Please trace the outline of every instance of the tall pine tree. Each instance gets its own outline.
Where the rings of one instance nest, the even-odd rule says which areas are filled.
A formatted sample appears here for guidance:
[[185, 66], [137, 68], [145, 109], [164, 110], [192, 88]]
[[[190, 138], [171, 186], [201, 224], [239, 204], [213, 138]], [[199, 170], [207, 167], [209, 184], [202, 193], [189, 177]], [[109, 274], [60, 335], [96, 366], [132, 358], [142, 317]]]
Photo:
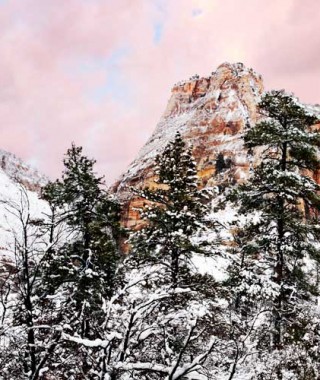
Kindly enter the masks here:
[[66, 223], [69, 233], [69, 241], [56, 251], [49, 263], [45, 278], [49, 291], [61, 286], [68, 286], [70, 293], [70, 302], [74, 303], [75, 315], [79, 315], [80, 331], [81, 335], [86, 335], [90, 333], [89, 321], [94, 315], [95, 310], [99, 311], [104, 298], [109, 298], [112, 294], [118, 280], [117, 275], [118, 264], [121, 257], [117, 242], [120, 232], [120, 207], [117, 201], [103, 189], [103, 178], [96, 175], [94, 171], [95, 160], [88, 158], [82, 154], [82, 148], [74, 145], [68, 150], [64, 160], [65, 169], [61, 179], [47, 185], [43, 190], [43, 198], [47, 200], [53, 209], [59, 209], [55, 224]]
[[140, 191], [136, 191], [137, 195], [147, 201], [144, 209], [140, 210], [142, 218], [147, 222], [146, 226], [133, 234], [130, 240], [133, 248], [133, 256], [148, 262], [158, 263], [167, 269], [172, 286], [175, 287], [185, 281], [189, 273], [190, 261], [192, 253], [201, 251], [201, 244], [194, 239], [194, 235], [205, 229], [205, 220], [208, 210], [204, 203], [204, 192], [197, 189], [197, 180], [196, 165], [193, 159], [191, 149], [187, 148], [178, 131], [174, 140], [167, 145], [162, 153], [156, 157], [156, 188], [147, 188]]
[[[306, 261], [316, 266], [320, 259], [318, 248], [319, 238], [319, 226], [316, 215], [320, 208], [319, 185], [313, 180], [312, 175], [320, 166], [317, 149], [320, 143], [320, 134], [310, 126], [317, 122], [317, 117], [309, 113], [293, 96], [281, 91], [272, 91], [264, 95], [258, 107], [265, 118], [245, 133], [245, 144], [248, 149], [260, 154], [261, 162], [253, 169], [253, 174], [247, 183], [240, 186], [232, 196], [240, 206], [239, 213], [247, 216], [247, 224], [241, 227], [238, 237], [240, 244], [241, 258], [235, 271], [236, 306], [242, 310], [242, 314], [245, 318], [252, 308], [263, 305], [265, 311], [271, 310], [271, 341], [266, 344], [279, 351], [288, 344], [302, 341], [308, 322], [305, 318], [304, 302], [317, 293], [314, 283], [307, 272]], [[278, 368], [278, 378], [282, 379], [282, 371]], [[313, 210], [306, 218], [305, 209]]]
[[[181, 380], [188, 376], [198, 378], [204, 372], [214, 350], [219, 357], [219, 351], [226, 347], [223, 337], [227, 329], [221, 315], [221, 308], [216, 299], [219, 292], [219, 287], [214, 278], [208, 274], [203, 275], [198, 272], [192, 260], [195, 252], [207, 253], [198, 234], [208, 227], [206, 219], [208, 208], [203, 204], [204, 193], [197, 188], [196, 165], [179, 132], [156, 159], [156, 187], [135, 191], [137, 195], [143, 198], [146, 204], [141, 213], [146, 223], [142, 229], [133, 233], [130, 239], [131, 253], [124, 263], [126, 269], [125, 284], [105, 306], [105, 320], [102, 324], [99, 339], [91, 340], [68, 336], [71, 341], [79, 343], [83, 350], [90, 353], [90, 358], [94, 358], [93, 351], [94, 346], [97, 360], [93, 360], [98, 378], [123, 379], [129, 377], [140, 379], [162, 379]], [[219, 334], [221, 338], [213, 339], [211, 334]]]

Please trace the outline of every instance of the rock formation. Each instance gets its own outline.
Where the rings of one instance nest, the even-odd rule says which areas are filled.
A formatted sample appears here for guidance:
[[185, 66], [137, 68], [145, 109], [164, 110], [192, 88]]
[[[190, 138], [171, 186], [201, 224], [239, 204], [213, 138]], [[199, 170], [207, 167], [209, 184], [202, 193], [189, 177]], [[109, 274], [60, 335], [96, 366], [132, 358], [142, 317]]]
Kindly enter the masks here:
[[[154, 132], [127, 170], [114, 185], [112, 189], [120, 198], [123, 202], [123, 222], [126, 227], [133, 228], [139, 224], [139, 214], [134, 210], [142, 205], [143, 200], [133, 197], [129, 187], [157, 186], [154, 182], [154, 160], [157, 155], [175, 135], [178, 130], [187, 144], [193, 146], [193, 153], [197, 164], [200, 186], [222, 186], [232, 182], [238, 182], [246, 179], [251, 165], [260, 157], [257, 151], [254, 157], [249, 157], [244, 147], [243, 134], [245, 128], [256, 123], [260, 117], [257, 105], [264, 90], [262, 77], [251, 69], [247, 68], [241, 63], [232, 64], [224, 63], [207, 77], [200, 78], [196, 76], [187, 81], [181, 82], [174, 86], [167, 107]], [[320, 106], [305, 106], [312, 111], [320, 114]], [[316, 179], [319, 183], [319, 175], [315, 172]]]
[[[126, 227], [134, 227], [138, 221], [138, 214], [133, 209], [141, 205], [142, 200], [133, 198], [129, 187], [155, 186], [153, 169], [155, 157], [175, 135], [178, 130], [187, 143], [193, 146], [193, 153], [197, 163], [200, 180], [200, 186], [222, 184], [229, 181], [240, 181], [246, 178], [249, 168], [249, 163], [246, 151], [243, 148], [243, 141], [242, 137], [245, 127], [255, 123], [259, 118], [257, 104], [264, 88], [261, 76], [240, 63], [234, 64], [224, 63], [208, 77], [199, 78], [194, 77], [187, 81], [176, 84], [172, 90], [172, 94], [165, 111], [153, 134], [128, 169], [113, 187], [113, 191], [117, 193], [125, 204], [123, 219]], [[217, 158], [222, 164], [221, 173], [217, 162]]]

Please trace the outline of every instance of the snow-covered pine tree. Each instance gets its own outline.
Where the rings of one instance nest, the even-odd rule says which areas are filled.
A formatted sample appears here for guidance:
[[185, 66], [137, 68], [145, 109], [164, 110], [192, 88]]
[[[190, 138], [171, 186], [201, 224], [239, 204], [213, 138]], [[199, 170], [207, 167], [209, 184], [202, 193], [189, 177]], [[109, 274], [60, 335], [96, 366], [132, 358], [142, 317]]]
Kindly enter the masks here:
[[186, 147], [185, 143], [178, 132], [172, 142], [168, 143], [163, 152], [157, 156], [155, 173], [157, 177], [156, 182], [157, 188], [147, 188], [140, 190], [133, 189], [137, 195], [146, 201], [145, 207], [140, 211], [142, 219], [146, 221], [146, 225], [140, 230], [133, 233], [130, 239], [130, 243], [132, 247], [132, 256], [148, 263], [158, 263], [168, 270], [172, 286], [176, 287], [187, 280], [189, 274], [190, 260], [193, 253], [201, 251], [201, 244], [194, 239], [195, 235], [206, 228], [205, 220], [209, 208], [203, 203], [205, 192], [198, 190], [196, 165], [193, 159], [191, 149]]
[[[307, 364], [319, 362], [319, 334], [314, 336], [315, 346], [313, 350], [306, 348], [305, 338], [312, 328], [314, 334], [313, 305], [314, 297], [318, 292], [312, 277], [308, 272], [310, 267], [315, 267], [320, 260], [319, 249], [319, 225], [316, 214], [320, 209], [319, 185], [313, 180], [312, 175], [320, 166], [317, 147], [320, 143], [320, 133], [312, 127], [319, 119], [311, 114], [295, 97], [282, 91], [271, 91], [263, 96], [259, 106], [264, 119], [245, 132], [245, 144], [248, 149], [260, 153], [261, 161], [254, 169], [251, 177], [247, 183], [240, 186], [231, 196], [239, 206], [239, 213], [247, 217], [246, 226], [241, 226], [237, 237], [240, 248], [240, 254], [237, 266], [233, 268], [233, 275], [230, 280], [236, 294], [235, 303], [243, 318], [253, 317], [254, 313], [263, 313], [269, 317], [265, 319], [259, 318], [261, 328], [265, 326], [265, 333], [257, 337], [259, 350], [268, 350], [271, 346], [273, 350], [287, 352], [289, 347], [294, 350], [299, 347], [301, 357], [308, 356]], [[281, 379], [286, 366], [280, 353], [281, 358], [276, 369], [276, 378]], [[318, 378], [315, 371], [311, 377], [298, 377], [298, 368], [294, 379]], [[311, 371], [320, 370], [315, 364]], [[304, 214], [306, 209], [310, 210], [309, 215]]]
[[209, 378], [209, 366], [214, 352], [215, 361], [213, 373], [229, 368], [220, 352], [232, 351], [232, 343], [227, 337], [228, 325], [222, 316], [221, 309], [218, 299], [221, 295], [221, 288], [210, 274], [199, 274], [192, 261], [193, 255], [199, 253], [212, 254], [212, 247], [206, 249], [206, 242], [201, 242], [200, 231], [208, 229], [209, 225], [206, 220], [209, 209], [203, 202], [208, 200], [203, 192], [198, 190], [196, 168], [192, 158], [191, 149], [187, 149], [178, 132], [173, 140], [156, 159], [157, 187], [140, 190], [133, 189], [137, 195], [146, 201], [146, 207], [140, 211], [146, 223], [142, 229], [133, 233], [130, 239], [131, 253], [124, 263], [126, 269], [125, 284], [105, 306], [106, 319], [101, 326], [101, 336], [103, 340], [88, 341], [67, 336], [72, 341], [76, 341], [90, 353], [95, 345], [101, 349], [96, 352], [101, 361], [95, 359], [96, 368], [94, 372], [111, 379], [124, 379], [130, 374], [132, 378], [148, 380], [153, 379], [181, 380], [187, 376]]
[[[68, 150], [64, 160], [65, 169], [61, 179], [47, 185], [43, 190], [43, 197], [55, 211], [56, 217], [49, 229], [58, 228], [63, 222], [67, 227], [65, 234], [65, 243], [51, 253], [46, 269], [43, 274], [43, 291], [48, 295], [59, 292], [63, 295], [61, 305], [64, 309], [64, 315], [69, 333], [77, 334], [83, 337], [96, 337], [103, 315], [101, 308], [104, 302], [111, 297], [121, 277], [118, 267], [121, 257], [117, 239], [121, 233], [120, 222], [120, 206], [116, 199], [103, 189], [103, 179], [95, 174], [94, 169], [95, 160], [90, 159], [83, 155], [81, 147], [77, 147], [73, 144]], [[79, 358], [80, 353], [73, 347], [67, 347], [62, 355], [75, 358], [68, 367], [75, 371], [74, 364]], [[85, 373], [88, 368], [80, 368]]]
[[74, 227], [75, 230], [81, 234], [83, 243], [83, 255], [82, 259], [86, 261], [88, 254], [87, 250], [90, 248], [90, 244], [92, 240], [90, 228], [90, 224], [95, 218], [95, 207], [104, 195], [102, 190], [103, 182], [103, 178], [96, 175], [93, 168], [96, 161], [87, 157], [82, 154], [82, 147], [78, 147], [72, 144], [71, 148], [67, 150], [63, 163], [65, 168], [62, 174], [62, 179], [53, 183], [49, 183], [43, 190], [43, 197], [48, 200], [51, 204], [55, 204], [61, 207], [67, 205], [63, 215], [69, 226]]
[[[76, 268], [75, 273], [78, 280], [78, 297], [81, 304], [81, 297], [85, 297], [86, 292], [91, 293], [90, 287], [97, 281], [101, 284], [104, 294], [110, 296], [115, 280], [116, 268], [120, 258], [120, 254], [117, 243], [120, 233], [120, 206], [116, 199], [107, 193], [103, 188], [103, 178], [96, 175], [93, 168], [96, 161], [88, 158], [82, 154], [82, 147], [76, 147], [73, 143], [71, 148], [67, 152], [64, 161], [65, 169], [61, 179], [47, 185], [43, 190], [43, 198], [47, 200], [52, 207], [57, 207], [61, 210], [57, 223], [63, 221], [68, 225], [71, 235], [68, 243], [61, 250], [63, 258], [66, 264], [65, 270], [70, 273], [70, 268]], [[58, 272], [53, 276], [57, 278]]]

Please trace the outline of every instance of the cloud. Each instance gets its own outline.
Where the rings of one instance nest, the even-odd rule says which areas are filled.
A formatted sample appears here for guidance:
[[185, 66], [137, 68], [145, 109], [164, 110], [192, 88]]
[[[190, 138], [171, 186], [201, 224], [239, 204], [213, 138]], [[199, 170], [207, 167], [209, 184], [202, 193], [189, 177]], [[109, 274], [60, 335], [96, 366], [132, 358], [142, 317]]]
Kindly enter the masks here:
[[281, 22], [274, 23], [273, 27], [265, 30], [261, 39], [265, 41], [267, 48], [259, 50], [255, 53], [255, 60], [256, 64], [265, 74], [266, 82], [275, 86], [282, 88], [286, 88], [296, 93], [303, 101], [312, 103], [319, 102], [320, 91], [318, 90], [320, 82], [319, 77], [320, 71], [318, 63], [320, 56], [319, 49], [316, 47], [320, 45], [320, 36], [317, 30], [319, 24], [320, 12], [320, 3], [314, 0], [307, 0], [302, 3], [298, 0], [290, 1], [290, 6], [287, 11]]
[[0, 129], [2, 137], [1, 148], [9, 150], [38, 165], [39, 169], [54, 177], [60, 174], [63, 154], [73, 141], [84, 146], [84, 151], [97, 159], [100, 173], [105, 174], [109, 183], [121, 174], [150, 135], [165, 108], [173, 84], [194, 74], [207, 75], [224, 61], [242, 61], [263, 74], [268, 88], [284, 88], [294, 91], [303, 101], [319, 103], [320, 87], [320, 68], [317, 64], [319, 43], [318, 26], [320, 3], [316, 0], [288, 0], [263, 2], [252, 0], [177, 0], [173, 1], [163, 0], [8, 0], [0, 5]]
[[203, 14], [203, 10], [200, 8], [194, 8], [192, 11], [192, 16], [194, 17], [198, 17], [202, 15]]

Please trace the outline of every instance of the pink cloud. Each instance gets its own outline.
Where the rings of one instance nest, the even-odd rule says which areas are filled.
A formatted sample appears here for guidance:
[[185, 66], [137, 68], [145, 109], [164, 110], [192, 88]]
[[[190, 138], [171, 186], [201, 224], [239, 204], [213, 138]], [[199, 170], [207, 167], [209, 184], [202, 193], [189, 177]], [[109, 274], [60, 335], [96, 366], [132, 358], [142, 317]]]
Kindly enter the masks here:
[[0, 5], [0, 112], [1, 148], [9, 150], [36, 164], [40, 169], [53, 177], [60, 174], [63, 154], [73, 141], [84, 146], [85, 152], [97, 159], [99, 172], [106, 175], [108, 182], [112, 181], [123, 171], [152, 132], [164, 109], [173, 84], [196, 73], [207, 75], [224, 61], [241, 61], [263, 74], [267, 88], [285, 88], [294, 92], [305, 102], [318, 103], [320, 96], [320, 69], [318, 65], [318, 48], [320, 41], [318, 34], [320, 3], [316, 0], [307, 0], [303, 3], [297, 0], [272, 0], [265, 3], [248, 0], [174, 0], [116, 0], [8, 0]]

